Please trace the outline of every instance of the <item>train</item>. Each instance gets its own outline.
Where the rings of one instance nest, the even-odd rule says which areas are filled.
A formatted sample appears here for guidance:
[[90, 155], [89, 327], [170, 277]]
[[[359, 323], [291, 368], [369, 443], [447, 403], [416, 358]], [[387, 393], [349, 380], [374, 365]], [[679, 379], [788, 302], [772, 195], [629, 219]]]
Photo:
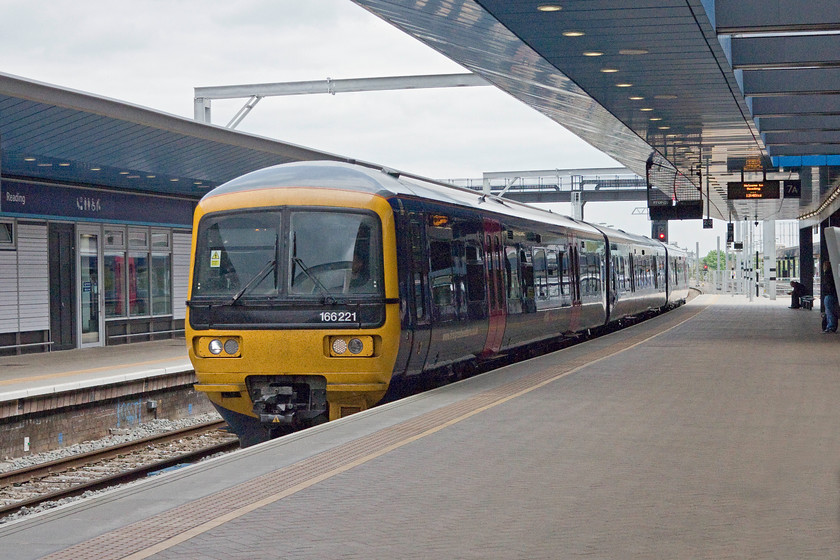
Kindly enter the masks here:
[[421, 384], [425, 380], [464, 372], [503, 356], [527, 355], [527, 349], [583, 334], [685, 303], [689, 291], [687, 253], [646, 237], [591, 224], [500, 197], [355, 163], [315, 161], [284, 164], [251, 172], [213, 189], [198, 202], [195, 213], [185, 332], [189, 355], [197, 376], [196, 390], [205, 393], [246, 447], [270, 439], [289, 430], [340, 418], [373, 407], [395, 388]]

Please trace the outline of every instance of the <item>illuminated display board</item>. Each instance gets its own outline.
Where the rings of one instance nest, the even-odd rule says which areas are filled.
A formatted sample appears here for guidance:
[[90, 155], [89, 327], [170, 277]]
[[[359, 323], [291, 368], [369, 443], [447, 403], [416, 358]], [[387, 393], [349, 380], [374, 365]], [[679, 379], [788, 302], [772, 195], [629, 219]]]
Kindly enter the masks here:
[[766, 199], [780, 199], [780, 181], [776, 180], [767, 180], [765, 181], [741, 182], [727, 182], [728, 190], [727, 197], [731, 200]]

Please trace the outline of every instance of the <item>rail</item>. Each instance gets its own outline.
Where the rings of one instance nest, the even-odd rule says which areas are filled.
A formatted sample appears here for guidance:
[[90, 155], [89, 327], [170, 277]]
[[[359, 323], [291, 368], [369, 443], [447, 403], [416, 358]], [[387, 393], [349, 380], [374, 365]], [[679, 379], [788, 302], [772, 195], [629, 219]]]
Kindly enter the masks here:
[[[219, 420], [148, 437], [69, 457], [0, 474], [0, 488], [20, 485], [27, 482], [39, 480], [47, 476], [65, 472], [139, 451], [151, 445], [159, 445], [218, 430], [226, 425], [224, 421]], [[98, 478], [49, 493], [40, 495], [0, 507], [0, 518], [15, 513], [25, 508], [32, 508], [42, 503], [81, 495], [89, 491], [99, 490], [143, 478], [150, 474], [179, 464], [188, 463], [213, 454], [232, 450], [239, 447], [238, 439], [230, 439], [220, 443], [183, 453], [171, 455], [164, 460], [154, 461], [130, 470]]]

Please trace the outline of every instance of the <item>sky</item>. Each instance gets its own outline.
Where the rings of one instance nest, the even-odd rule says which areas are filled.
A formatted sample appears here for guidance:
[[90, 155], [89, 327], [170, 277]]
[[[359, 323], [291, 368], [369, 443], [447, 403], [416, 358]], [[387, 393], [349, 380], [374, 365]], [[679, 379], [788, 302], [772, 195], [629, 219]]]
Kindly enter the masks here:
[[[40, 2], [0, 0], [0, 72], [114, 99], [189, 118], [193, 116], [193, 88], [206, 86], [466, 72], [462, 67], [347, 0], [164, 0], [85, 0]], [[447, 89], [354, 93], [264, 98], [239, 126], [238, 130], [438, 179], [480, 178], [484, 172], [621, 166], [553, 121], [492, 86]], [[632, 213], [645, 202], [630, 203], [586, 203], [583, 219], [650, 236], [651, 228], [646, 216]], [[716, 220], [714, 230], [703, 230], [700, 219], [669, 223], [669, 240], [693, 251], [699, 241], [701, 257], [717, 247], [718, 235], [725, 241], [725, 223]], [[226, 125], [246, 100], [215, 101], [212, 105], [213, 124]], [[552, 210], [571, 215], [570, 204], [556, 204]]]

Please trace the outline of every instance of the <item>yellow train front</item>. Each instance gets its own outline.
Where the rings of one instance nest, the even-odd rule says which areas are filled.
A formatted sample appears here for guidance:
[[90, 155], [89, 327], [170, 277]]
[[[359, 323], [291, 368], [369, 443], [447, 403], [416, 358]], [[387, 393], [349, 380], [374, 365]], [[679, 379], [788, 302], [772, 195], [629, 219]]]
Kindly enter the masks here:
[[378, 402], [386, 392], [398, 352], [400, 325], [393, 210], [373, 185], [363, 179], [352, 186], [310, 174], [300, 174], [294, 165], [256, 171], [215, 189], [201, 200], [195, 212], [187, 326], [187, 347], [198, 378], [196, 389], [205, 392], [245, 446], [270, 439], [290, 427], [312, 425], [363, 410]]

